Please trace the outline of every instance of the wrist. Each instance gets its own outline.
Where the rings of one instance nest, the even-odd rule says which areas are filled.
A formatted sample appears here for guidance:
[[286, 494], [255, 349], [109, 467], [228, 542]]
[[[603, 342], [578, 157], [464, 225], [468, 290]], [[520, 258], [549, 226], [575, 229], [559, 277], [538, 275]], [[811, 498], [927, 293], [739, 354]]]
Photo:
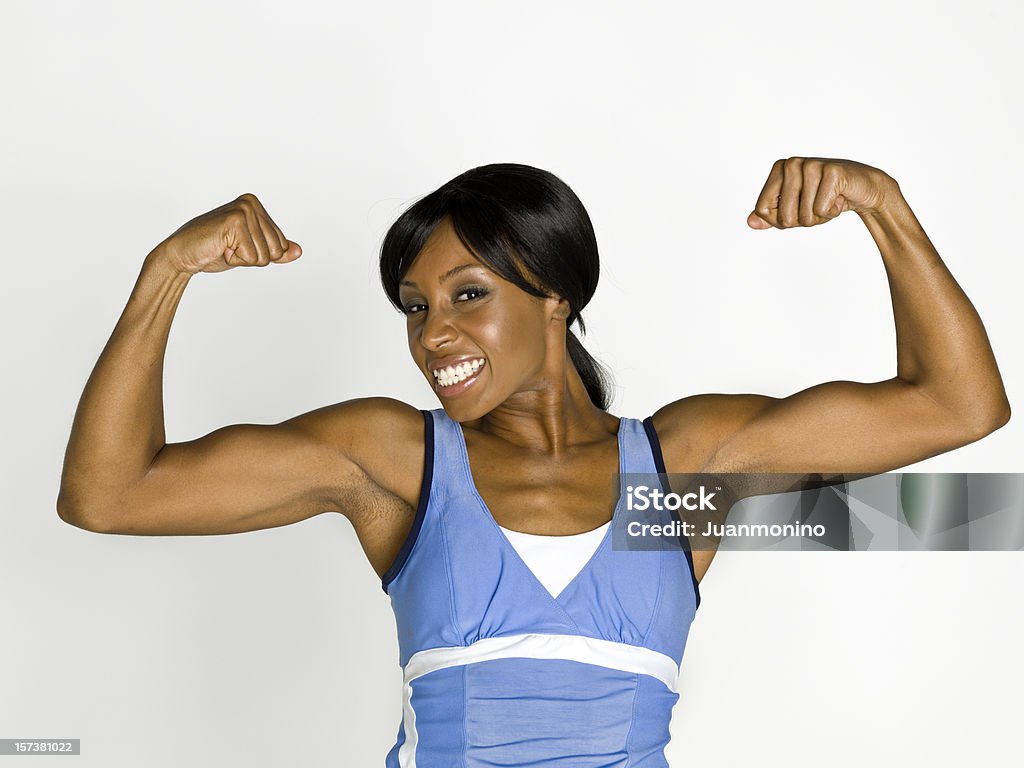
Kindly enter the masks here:
[[897, 257], [922, 247], [935, 252], [921, 224], [900, 191], [894, 180], [891, 185], [887, 185], [878, 205], [859, 214], [862, 221], [880, 249], [884, 259]]
[[165, 242], [156, 246], [144, 259], [143, 271], [163, 282], [179, 282], [186, 283], [194, 274], [179, 267], [166, 247]]
[[879, 192], [877, 202], [869, 208], [857, 213], [865, 223], [892, 224], [909, 221], [913, 214], [896, 180], [883, 172], [879, 184]]

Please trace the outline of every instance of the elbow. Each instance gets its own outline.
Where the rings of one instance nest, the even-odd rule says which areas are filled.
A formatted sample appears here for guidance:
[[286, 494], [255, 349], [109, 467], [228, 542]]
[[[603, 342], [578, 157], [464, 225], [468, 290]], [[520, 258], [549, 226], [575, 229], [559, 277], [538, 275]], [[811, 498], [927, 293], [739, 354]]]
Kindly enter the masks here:
[[65, 523], [74, 527], [93, 532], [96, 532], [95, 527], [92, 523], [88, 522], [86, 516], [76, 509], [65, 504], [58, 502], [56, 509], [59, 519]]
[[963, 445], [979, 440], [1006, 425], [1011, 418], [1011, 409], [1003, 383], [997, 375], [980, 380], [964, 382], [958, 387], [941, 389], [918, 385], [918, 392], [928, 398], [933, 405], [934, 415], [944, 423], [950, 437]]
[[58, 516], [63, 522], [86, 531], [98, 533], [104, 533], [111, 532], [109, 525], [103, 522], [103, 518], [93, 513], [87, 513], [81, 505], [74, 502], [65, 490], [61, 489], [56, 502], [56, 511]]
[[990, 422], [990, 426], [986, 434], [988, 434], [1006, 425], [1009, 421], [1011, 417], [1011, 409], [1008, 401], [1004, 399], [1003, 403]]
[[985, 408], [978, 408], [967, 423], [966, 431], [969, 442], [973, 442], [982, 438], [1001, 428], [1009, 422], [1011, 415], [1011, 408], [1003, 392], [1002, 396], [989, 406]]
[[77, 508], [73, 503], [67, 491], [62, 487], [59, 492], [56, 502], [56, 511], [59, 518], [64, 522], [77, 527], [83, 527], [80, 521], [82, 516], [77, 512]]
[[78, 513], [73, 509], [58, 503], [56, 510], [59, 518], [63, 522], [78, 528], [89, 530], [88, 526], [84, 522], [83, 516]]

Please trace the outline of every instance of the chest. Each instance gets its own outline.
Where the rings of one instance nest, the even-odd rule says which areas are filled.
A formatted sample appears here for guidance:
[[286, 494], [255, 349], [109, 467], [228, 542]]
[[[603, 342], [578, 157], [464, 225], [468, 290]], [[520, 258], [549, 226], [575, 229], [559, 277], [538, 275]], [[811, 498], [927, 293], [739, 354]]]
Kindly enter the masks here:
[[618, 500], [616, 474], [619, 470], [618, 440], [614, 437], [558, 457], [546, 456], [533, 452], [500, 448], [481, 440], [467, 439], [467, 449], [473, 484], [497, 523], [511, 530], [541, 535], [564, 536], [592, 530], [608, 522]]

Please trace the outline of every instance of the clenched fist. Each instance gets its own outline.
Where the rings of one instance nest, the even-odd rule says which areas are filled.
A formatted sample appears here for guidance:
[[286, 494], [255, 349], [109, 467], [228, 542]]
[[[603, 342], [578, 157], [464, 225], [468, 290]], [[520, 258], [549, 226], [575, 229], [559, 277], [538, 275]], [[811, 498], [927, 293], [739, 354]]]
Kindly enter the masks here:
[[878, 211], [889, 201], [894, 200], [901, 194], [894, 179], [879, 169], [850, 160], [812, 157], [791, 157], [775, 161], [753, 211], [747, 217], [748, 226], [755, 229], [781, 228], [814, 226], [829, 221], [849, 209], [863, 214]]
[[270, 263], [286, 263], [296, 260], [301, 254], [300, 246], [286, 238], [255, 195], [245, 193], [233, 201], [194, 218], [178, 229], [160, 245], [164, 256], [174, 269], [191, 274], [201, 272], [220, 272], [239, 266], [265, 266]]

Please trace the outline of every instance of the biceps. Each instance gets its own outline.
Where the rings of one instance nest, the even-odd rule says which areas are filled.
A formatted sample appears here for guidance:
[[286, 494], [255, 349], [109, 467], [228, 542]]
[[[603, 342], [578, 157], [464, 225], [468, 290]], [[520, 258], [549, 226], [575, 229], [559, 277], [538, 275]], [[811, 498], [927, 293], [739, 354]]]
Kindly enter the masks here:
[[870, 384], [844, 381], [828, 382], [771, 403], [721, 445], [715, 462], [730, 471], [873, 473], [889, 471], [970, 442], [954, 417], [915, 386], [896, 379]]

